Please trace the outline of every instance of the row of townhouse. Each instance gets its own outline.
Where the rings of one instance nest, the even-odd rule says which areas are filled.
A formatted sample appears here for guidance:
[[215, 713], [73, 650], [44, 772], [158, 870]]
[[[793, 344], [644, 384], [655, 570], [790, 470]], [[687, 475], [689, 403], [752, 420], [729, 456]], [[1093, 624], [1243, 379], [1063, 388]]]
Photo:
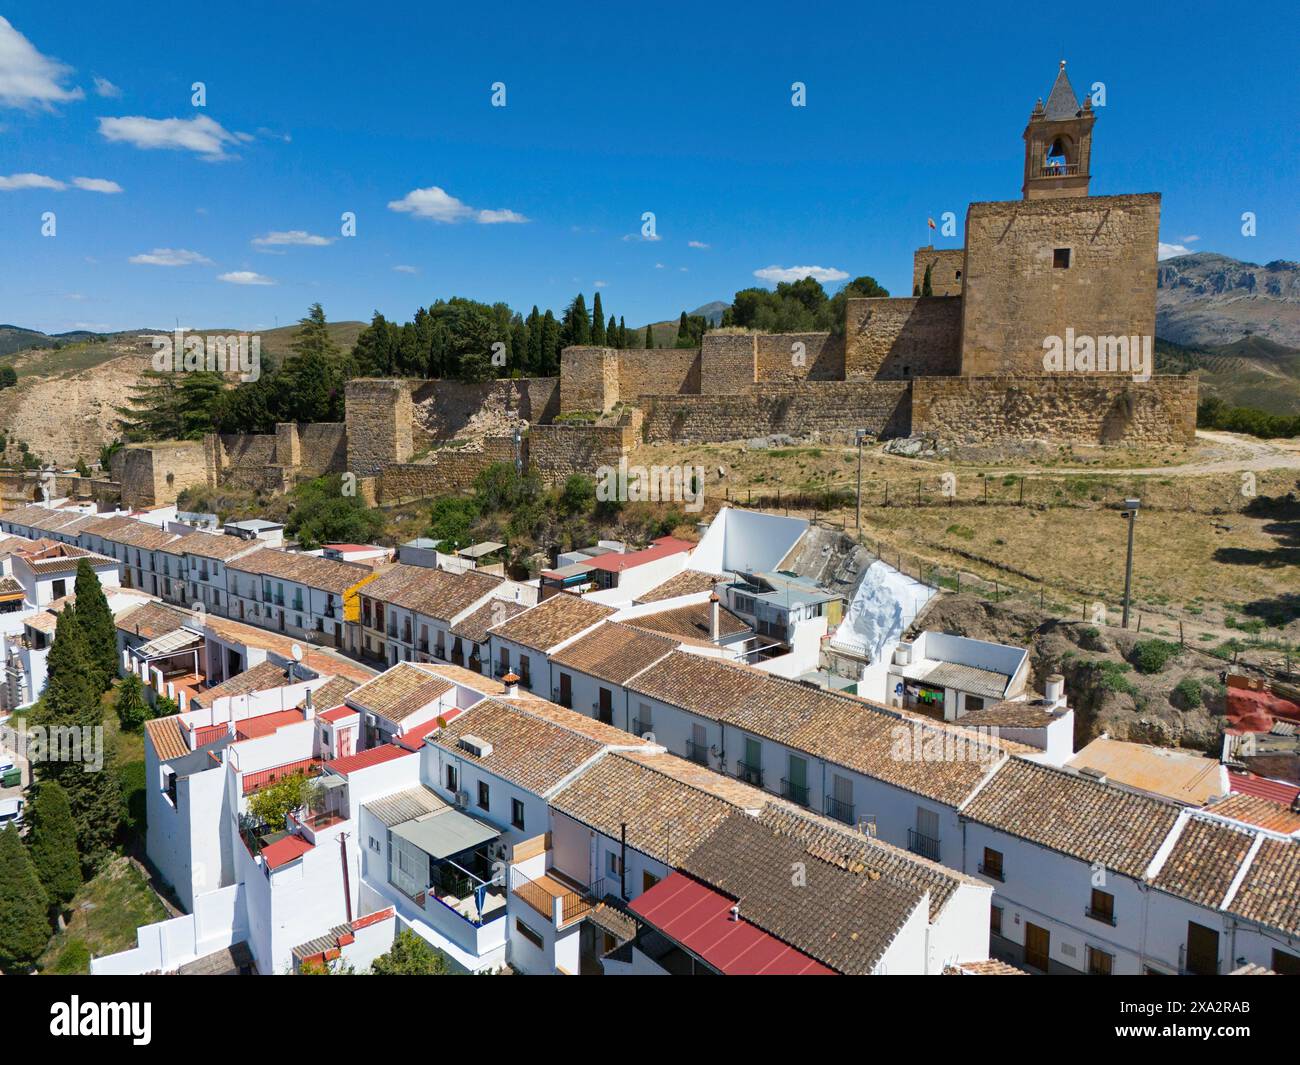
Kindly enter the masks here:
[[[364, 966], [400, 928], [413, 929], [468, 971], [490, 970], [507, 963], [521, 972], [930, 972], [987, 959], [991, 887], [676, 756], [657, 743], [520, 690], [512, 673], [502, 683], [447, 664], [401, 663], [360, 684], [272, 657], [193, 699], [189, 711], [147, 724], [146, 746], [150, 858], [181, 895], [187, 915], [139, 929], [137, 948], [93, 962], [94, 973], [183, 970], [206, 956], [241, 948], [259, 972], [285, 972], [307, 960], [339, 958]], [[745, 900], [744, 934], [764, 944], [741, 960], [679, 943], [636, 914], [637, 900], [676, 890], [685, 876], [696, 889]], [[258, 789], [291, 772], [309, 772], [320, 787], [314, 804], [281, 827], [252, 825], [247, 805]], [[804, 884], [728, 885], [726, 853], [763, 847], [808, 866]], [[809, 925], [789, 922], [815, 896], [823, 918]], [[762, 878], [762, 862], [753, 862], [746, 874]]]
[[[993, 704], [948, 724], [851, 696], [816, 689], [667, 642], [589, 608], [553, 608], [554, 598], [491, 631], [494, 655], [542, 651], [545, 658], [529, 662], [576, 710], [646, 735], [686, 759], [979, 879], [994, 889], [991, 930], [996, 951], [1035, 970], [1108, 973], [1225, 971], [1246, 962], [1291, 972], [1300, 962], [1300, 903], [1290, 891], [1266, 905], [1267, 885], [1293, 883], [1300, 868], [1300, 835], [1247, 825], [1225, 826], [1241, 853], [1241, 862], [1225, 866], [1216, 847], [1176, 846], [1175, 834], [1186, 819], [1216, 816], [1187, 813], [1184, 807], [1059, 767], [1062, 730], [1072, 729], [1072, 713], [1064, 708], [1057, 679], [1053, 699]], [[1185, 877], [1170, 873], [1171, 846]]]

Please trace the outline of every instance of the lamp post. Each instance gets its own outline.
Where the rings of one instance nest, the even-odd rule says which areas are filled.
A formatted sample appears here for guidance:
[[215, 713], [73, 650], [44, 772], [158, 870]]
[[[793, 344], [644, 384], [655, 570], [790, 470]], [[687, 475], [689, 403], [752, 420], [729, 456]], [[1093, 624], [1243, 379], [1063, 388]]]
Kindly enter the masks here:
[[1122, 620], [1122, 627], [1127, 629], [1129, 624], [1134, 540], [1134, 528], [1141, 500], [1137, 498], [1126, 498], [1122, 506], [1121, 515], [1128, 523], [1127, 553]]
[[857, 429], [855, 435], [855, 440], [857, 448], [857, 475], [856, 498], [856, 528], [861, 530], [861, 489], [862, 467], [862, 451], [864, 439], [869, 435], [865, 429]]

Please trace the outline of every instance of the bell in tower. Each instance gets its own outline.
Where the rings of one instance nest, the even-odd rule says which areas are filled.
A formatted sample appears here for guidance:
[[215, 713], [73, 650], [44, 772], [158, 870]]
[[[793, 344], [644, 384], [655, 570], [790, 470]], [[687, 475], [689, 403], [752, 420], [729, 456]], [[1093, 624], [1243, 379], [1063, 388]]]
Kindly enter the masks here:
[[1039, 99], [1024, 130], [1025, 158], [1023, 193], [1025, 199], [1088, 196], [1091, 134], [1095, 119], [1090, 97], [1080, 106], [1065, 71], [1066, 63], [1063, 59], [1046, 105]]

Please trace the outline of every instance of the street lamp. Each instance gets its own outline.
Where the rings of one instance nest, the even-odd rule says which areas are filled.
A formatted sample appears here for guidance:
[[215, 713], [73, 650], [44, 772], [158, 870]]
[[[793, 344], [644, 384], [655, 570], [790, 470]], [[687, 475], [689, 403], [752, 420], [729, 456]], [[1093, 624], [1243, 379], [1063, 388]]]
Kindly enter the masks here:
[[1122, 621], [1122, 627], [1127, 629], [1129, 624], [1134, 537], [1134, 530], [1136, 519], [1140, 505], [1140, 498], [1126, 498], [1123, 503], [1121, 509], [1121, 515], [1128, 523], [1127, 553]]
[[856, 527], [861, 530], [861, 489], [862, 467], [862, 449], [864, 440], [870, 435], [866, 429], [858, 429], [855, 433], [855, 440], [858, 455], [857, 468], [856, 513]]

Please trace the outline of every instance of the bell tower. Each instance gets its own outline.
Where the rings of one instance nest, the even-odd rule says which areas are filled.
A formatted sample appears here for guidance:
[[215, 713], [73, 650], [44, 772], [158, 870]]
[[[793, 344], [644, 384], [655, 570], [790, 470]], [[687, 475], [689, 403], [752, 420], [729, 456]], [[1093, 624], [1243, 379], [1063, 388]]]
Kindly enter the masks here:
[[1087, 196], [1089, 192], [1091, 137], [1095, 116], [1088, 96], [1081, 107], [1065, 72], [1066, 62], [1061, 59], [1059, 71], [1045, 106], [1040, 97], [1024, 130], [1025, 156], [1023, 195], [1025, 199], [1039, 199]]

